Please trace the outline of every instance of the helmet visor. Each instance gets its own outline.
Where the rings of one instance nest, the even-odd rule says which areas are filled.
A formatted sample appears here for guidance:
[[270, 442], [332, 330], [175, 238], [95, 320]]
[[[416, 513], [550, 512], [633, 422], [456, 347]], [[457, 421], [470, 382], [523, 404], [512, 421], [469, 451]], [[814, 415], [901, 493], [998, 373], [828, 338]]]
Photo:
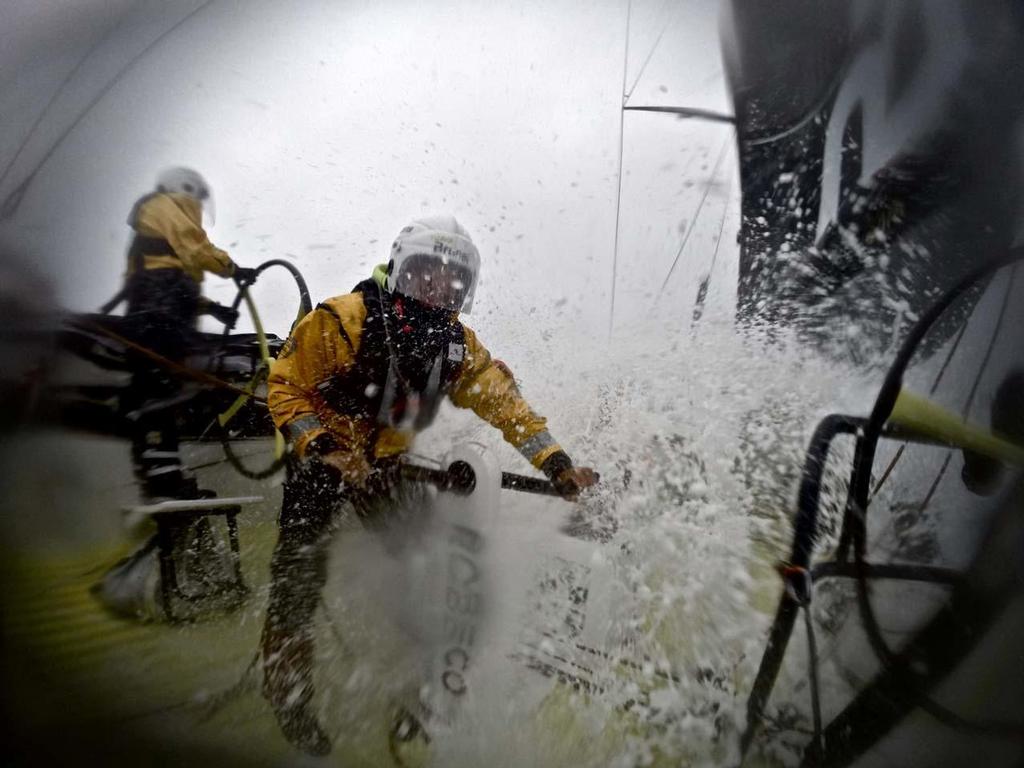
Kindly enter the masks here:
[[471, 270], [464, 266], [434, 255], [416, 254], [403, 261], [395, 278], [395, 291], [433, 307], [442, 308], [457, 312], [461, 311], [472, 288], [474, 275]]
[[189, 180], [182, 184], [183, 191], [199, 202], [202, 212], [203, 221], [205, 226], [211, 226], [215, 224], [216, 218], [216, 210], [214, 200], [212, 194], [207, 186], [200, 178], [196, 180]]
[[214, 199], [209, 190], [204, 188], [202, 192], [203, 196], [198, 198], [201, 207], [204, 226], [213, 226], [216, 221], [216, 209]]

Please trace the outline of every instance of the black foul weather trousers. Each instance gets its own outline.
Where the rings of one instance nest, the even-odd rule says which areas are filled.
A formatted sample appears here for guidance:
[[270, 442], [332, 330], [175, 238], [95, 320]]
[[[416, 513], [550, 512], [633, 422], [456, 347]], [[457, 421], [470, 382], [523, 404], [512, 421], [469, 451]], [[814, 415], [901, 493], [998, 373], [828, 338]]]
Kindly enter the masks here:
[[[136, 353], [134, 371], [124, 409], [132, 424], [132, 454], [134, 467], [145, 497], [188, 497], [179, 451], [179, 439], [175, 416], [176, 395], [181, 391], [180, 379], [146, 356]], [[137, 273], [129, 279], [129, 302], [127, 316], [130, 320], [132, 341], [174, 362], [182, 362], [196, 336], [195, 324], [199, 305], [199, 286], [190, 278], [177, 269], [156, 269]]]
[[366, 489], [357, 491], [346, 486], [337, 470], [315, 458], [296, 462], [289, 466], [279, 521], [279, 537], [272, 557], [270, 594], [262, 641], [265, 697], [269, 699], [283, 725], [293, 724], [308, 716], [304, 711], [313, 696], [313, 619], [327, 576], [328, 549], [343, 504], [350, 501], [356, 514], [367, 528], [389, 525], [397, 520], [388, 516], [407, 491], [398, 481], [398, 461], [377, 462], [375, 476]]
[[339, 471], [315, 459], [298, 463], [289, 469], [289, 476], [284, 485], [282, 506], [279, 521], [279, 536], [271, 564], [271, 587], [266, 626], [268, 631], [295, 634], [305, 629], [310, 623], [327, 576], [327, 549], [330, 542], [332, 525], [339, 508], [347, 499]]

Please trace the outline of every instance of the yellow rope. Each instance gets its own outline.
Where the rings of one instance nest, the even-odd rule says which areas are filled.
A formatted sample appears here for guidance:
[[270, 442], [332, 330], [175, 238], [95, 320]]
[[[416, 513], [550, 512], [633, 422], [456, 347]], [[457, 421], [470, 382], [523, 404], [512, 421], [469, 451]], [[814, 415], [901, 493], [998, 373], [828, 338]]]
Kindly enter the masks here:
[[[269, 351], [269, 346], [261, 320], [255, 305], [246, 287], [242, 287], [240, 291], [248, 309], [255, 329], [260, 350], [261, 360], [261, 365], [246, 388], [247, 392], [240, 395], [227, 410], [218, 416], [218, 422], [223, 428], [229, 422], [250, 397], [255, 397], [252, 393], [263, 377], [269, 374], [269, 370], [272, 360]], [[274, 455], [277, 460], [284, 454], [285, 444], [283, 436], [279, 430], [275, 429]]]

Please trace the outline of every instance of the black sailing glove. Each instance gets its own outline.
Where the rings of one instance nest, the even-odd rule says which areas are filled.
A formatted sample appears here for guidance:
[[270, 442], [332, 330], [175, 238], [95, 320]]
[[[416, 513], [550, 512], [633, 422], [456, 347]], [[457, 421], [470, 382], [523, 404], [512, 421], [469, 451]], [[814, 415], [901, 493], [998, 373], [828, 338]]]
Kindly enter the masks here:
[[243, 267], [236, 265], [232, 277], [236, 283], [240, 288], [249, 286], [255, 282], [258, 274], [258, 269]]
[[589, 467], [574, 467], [572, 462], [568, 455], [562, 451], [556, 451], [543, 462], [541, 469], [550, 479], [554, 487], [562, 497], [568, 500], [575, 500], [583, 490], [596, 484], [600, 476]]
[[229, 329], [233, 329], [239, 317], [239, 313], [237, 309], [219, 304], [214, 302], [208, 302], [204, 308], [205, 313], [208, 314], [218, 321], [222, 323]]

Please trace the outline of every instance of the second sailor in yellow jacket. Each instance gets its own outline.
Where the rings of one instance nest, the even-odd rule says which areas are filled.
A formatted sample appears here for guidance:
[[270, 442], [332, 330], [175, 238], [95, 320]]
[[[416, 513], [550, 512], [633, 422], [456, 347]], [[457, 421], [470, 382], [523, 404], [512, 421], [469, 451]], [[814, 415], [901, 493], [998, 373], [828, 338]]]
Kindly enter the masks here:
[[237, 266], [228, 254], [210, 241], [203, 226], [203, 207], [210, 204], [211, 193], [205, 179], [193, 169], [178, 167], [160, 173], [155, 190], [139, 199], [132, 208], [128, 221], [134, 232], [128, 255], [126, 278], [130, 313], [173, 314], [182, 323], [191, 326], [198, 314], [208, 310], [225, 321], [235, 319], [220, 316], [213, 305], [202, 301], [200, 287], [206, 272], [248, 283], [255, 277], [256, 270]]
[[272, 560], [272, 587], [263, 637], [264, 689], [286, 737], [302, 750], [320, 755], [331, 745], [312, 712], [312, 617], [326, 577], [326, 550], [331, 522], [342, 497], [354, 501], [379, 488], [388, 468], [411, 447], [415, 434], [431, 424], [443, 398], [472, 411], [496, 428], [529, 462], [549, 476], [560, 493], [570, 499], [597, 480], [591, 469], [576, 467], [547, 429], [546, 420], [528, 407], [506, 366], [495, 362], [472, 330], [461, 323], [457, 315], [470, 309], [479, 268], [479, 253], [466, 232], [450, 215], [418, 219], [400, 232], [392, 247], [390, 262], [348, 294], [325, 301], [297, 325], [271, 369], [267, 400], [274, 422], [287, 436], [297, 457], [285, 485], [279, 539]]
[[[127, 295], [130, 336], [145, 349], [179, 363], [197, 340], [196, 320], [201, 313], [210, 313], [231, 327], [237, 317], [237, 311], [203, 299], [199, 288], [206, 272], [248, 283], [255, 277], [256, 270], [237, 266], [225, 252], [211, 243], [202, 225], [203, 207], [209, 203], [210, 189], [201, 175], [192, 169], [179, 167], [165, 170], [158, 178], [156, 189], [136, 202], [127, 221], [135, 232], [129, 249], [125, 290], [108, 304], [109, 309]], [[185, 475], [179, 453], [175, 406], [181, 382], [146, 358], [140, 358], [124, 406], [132, 427], [132, 456], [144, 496], [150, 501], [202, 497], [194, 479]]]

